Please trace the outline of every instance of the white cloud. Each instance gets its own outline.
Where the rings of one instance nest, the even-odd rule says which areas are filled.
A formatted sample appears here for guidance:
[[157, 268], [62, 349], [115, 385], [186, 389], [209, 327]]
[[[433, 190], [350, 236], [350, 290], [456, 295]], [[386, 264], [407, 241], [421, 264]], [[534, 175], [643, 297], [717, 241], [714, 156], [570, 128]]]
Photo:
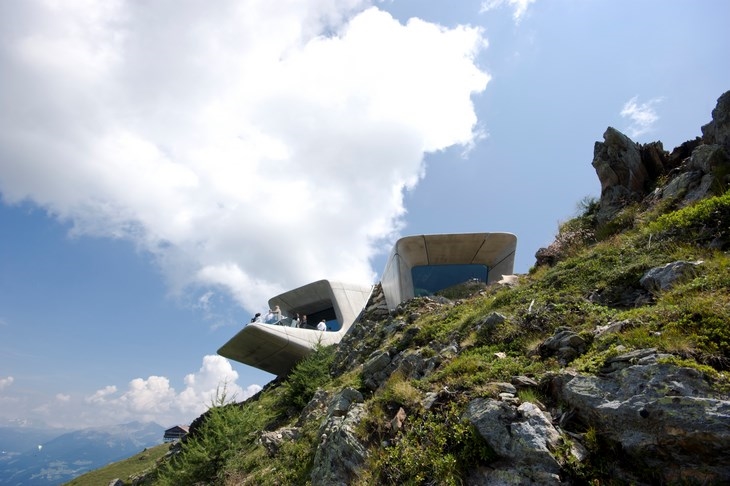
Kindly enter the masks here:
[[8, 387], [13, 383], [14, 379], [12, 376], [8, 376], [4, 378], [0, 378], [0, 391], [1, 391], [7, 387]]
[[86, 398], [86, 403], [94, 406], [92, 410], [88, 410], [87, 415], [96, 423], [121, 423], [128, 420], [154, 421], [162, 424], [187, 423], [205, 411], [225, 391], [227, 400], [243, 401], [260, 391], [262, 387], [256, 384], [249, 385], [244, 389], [237, 383], [238, 374], [231, 366], [229, 361], [220, 356], [208, 355], [203, 358], [202, 366], [197, 372], [186, 375], [184, 379], [185, 388], [178, 394], [171, 385], [168, 378], [159, 376], [151, 376], [146, 379], [137, 378], [130, 381], [126, 389], [119, 394], [117, 387], [112, 385], [103, 388]]
[[71, 400], [71, 396], [67, 394], [59, 393], [54, 397], [60, 402], [68, 402]]
[[653, 126], [659, 118], [655, 111], [654, 106], [662, 101], [664, 98], [656, 98], [652, 99], [647, 102], [639, 104], [637, 103], [638, 97], [635, 96], [625, 103], [620, 113], [622, 117], [627, 118], [632, 122], [627, 128], [628, 134], [631, 138], [638, 137], [652, 130]]
[[86, 398], [86, 401], [90, 403], [106, 403], [109, 399], [109, 397], [118, 391], [116, 386], [109, 385], [101, 389], [97, 390], [94, 394]]
[[484, 90], [490, 76], [477, 67], [475, 58], [486, 42], [480, 29], [465, 27], [449, 29], [412, 18], [405, 26], [363, 0], [323, 0], [272, 2], [227, 0], [213, 3], [142, 3], [125, 0], [110, 2], [0, 2], [0, 70], [3, 74], [0, 109], [0, 194], [8, 204], [29, 199], [63, 220], [72, 222], [77, 234], [127, 238], [155, 256], [174, 292], [201, 287], [220, 287], [250, 311], [278, 292], [322, 278], [370, 283], [375, 274], [368, 261], [399, 230], [404, 212], [402, 191], [415, 186], [424, 173], [423, 154], [456, 145], [468, 147], [475, 141], [477, 121], [470, 95]]
[[513, 9], [513, 20], [518, 24], [522, 19], [526, 13], [529, 6], [537, 0], [485, 0], [481, 4], [479, 13], [484, 13], [506, 5], [507, 6]]

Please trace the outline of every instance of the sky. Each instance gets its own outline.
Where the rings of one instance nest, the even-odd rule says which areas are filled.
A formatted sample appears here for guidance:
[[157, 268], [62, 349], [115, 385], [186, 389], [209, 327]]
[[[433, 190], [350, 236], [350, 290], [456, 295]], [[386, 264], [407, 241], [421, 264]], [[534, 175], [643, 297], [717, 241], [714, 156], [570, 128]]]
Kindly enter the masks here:
[[188, 423], [208, 407], [221, 386], [239, 400], [250, 397], [274, 376], [219, 356], [215, 352], [278, 293], [324, 278], [355, 283], [376, 283], [395, 239], [414, 234], [506, 231], [518, 235], [515, 273], [527, 273], [539, 248], [550, 244], [560, 223], [575, 215], [581, 199], [599, 196], [600, 185], [591, 164], [594, 144], [611, 125], [642, 144], [661, 139], [666, 150], [701, 135], [719, 96], [730, 88], [728, 2], [721, 0], [384, 0], [180, 1], [92, 0], [9, 0], [0, 2], [0, 424], [24, 423], [71, 429], [149, 419], [165, 426]]

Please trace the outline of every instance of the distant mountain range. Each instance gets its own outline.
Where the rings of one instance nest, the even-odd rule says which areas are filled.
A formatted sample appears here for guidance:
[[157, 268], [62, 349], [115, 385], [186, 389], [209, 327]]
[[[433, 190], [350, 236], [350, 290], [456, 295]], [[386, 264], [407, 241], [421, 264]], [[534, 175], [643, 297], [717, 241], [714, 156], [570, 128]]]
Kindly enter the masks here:
[[126, 458], [144, 449], [161, 443], [165, 428], [155, 423], [132, 422], [125, 424], [92, 428], [68, 432], [55, 430], [29, 427], [0, 427], [0, 485], [27, 486], [57, 485], [68, 481], [82, 474], [112, 462]]

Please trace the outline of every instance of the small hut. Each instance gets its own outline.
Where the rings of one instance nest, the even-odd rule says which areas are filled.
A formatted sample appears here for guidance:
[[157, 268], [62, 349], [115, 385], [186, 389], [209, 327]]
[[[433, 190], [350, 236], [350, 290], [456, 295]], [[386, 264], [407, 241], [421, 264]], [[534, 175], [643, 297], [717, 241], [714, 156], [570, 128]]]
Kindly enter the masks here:
[[189, 431], [189, 427], [182, 425], [177, 425], [166, 430], [165, 430], [163, 438], [164, 442], [172, 442], [180, 439], [186, 435]]

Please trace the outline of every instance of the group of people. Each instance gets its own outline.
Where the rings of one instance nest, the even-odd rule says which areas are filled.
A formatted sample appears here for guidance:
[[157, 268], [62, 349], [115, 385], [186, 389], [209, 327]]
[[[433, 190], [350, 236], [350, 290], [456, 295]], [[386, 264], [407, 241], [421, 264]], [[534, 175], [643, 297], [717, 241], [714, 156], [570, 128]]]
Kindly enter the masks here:
[[279, 306], [275, 306], [274, 309], [269, 309], [266, 315], [263, 317], [261, 313], [256, 313], [252, 318], [250, 322], [253, 323], [258, 322], [260, 323], [275, 324], [279, 323], [282, 319], [282, 313]]
[[[307, 316], [296, 313], [294, 318], [291, 319], [290, 323], [286, 323], [287, 317], [283, 315], [279, 306], [277, 305], [273, 309], [269, 309], [265, 316], [260, 313], [256, 313], [251, 319], [250, 323], [261, 323], [281, 325], [288, 325], [292, 327], [307, 329], [312, 329], [307, 322]], [[323, 319], [317, 323], [315, 329], [319, 331], [327, 331], [326, 319]]]

